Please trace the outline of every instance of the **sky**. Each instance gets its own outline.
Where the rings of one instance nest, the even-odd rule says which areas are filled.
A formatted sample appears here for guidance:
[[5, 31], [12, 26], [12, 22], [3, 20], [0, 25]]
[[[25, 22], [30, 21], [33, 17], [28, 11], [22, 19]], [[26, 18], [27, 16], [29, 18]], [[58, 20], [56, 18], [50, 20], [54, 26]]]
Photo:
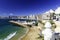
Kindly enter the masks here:
[[60, 0], [0, 0], [0, 16], [8, 16], [12, 15], [16, 16], [27, 15], [32, 15], [30, 14], [34, 15], [41, 14], [51, 9], [55, 10], [56, 8], [60, 6]]

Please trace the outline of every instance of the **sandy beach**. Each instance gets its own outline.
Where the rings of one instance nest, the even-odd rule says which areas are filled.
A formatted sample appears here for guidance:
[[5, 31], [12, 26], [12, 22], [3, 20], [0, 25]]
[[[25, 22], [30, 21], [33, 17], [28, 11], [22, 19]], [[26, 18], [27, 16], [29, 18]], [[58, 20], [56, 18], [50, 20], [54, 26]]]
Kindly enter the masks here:
[[39, 36], [40, 32], [39, 28], [40, 30], [42, 26], [41, 25], [40, 23], [38, 26], [34, 26], [29, 29], [29, 31], [26, 36], [21, 39], [22, 40], [40, 40], [42, 39], [38, 38], [40, 35]]
[[[38, 23], [38, 26], [32, 26], [32, 27], [28, 27], [29, 31], [27, 33], [23, 35], [22, 38], [21, 37], [18, 40], [42, 40], [39, 38], [41, 36], [39, 35], [42, 28], [44, 26], [41, 23]], [[12, 22], [15, 23], [15, 21]], [[18, 25], [20, 25], [18, 24]], [[18, 22], [17, 23], [18, 23]]]

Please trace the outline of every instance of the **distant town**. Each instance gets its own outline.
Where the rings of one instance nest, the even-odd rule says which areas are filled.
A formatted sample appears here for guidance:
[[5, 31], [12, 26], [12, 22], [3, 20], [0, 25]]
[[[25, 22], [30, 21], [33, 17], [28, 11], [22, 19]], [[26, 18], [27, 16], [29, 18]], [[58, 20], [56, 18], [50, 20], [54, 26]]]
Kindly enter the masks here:
[[0, 16], [0, 19], [38, 19], [39, 16], [41, 19], [41, 15], [30, 15], [28, 16]]
[[60, 8], [59, 6], [56, 10], [50, 9], [51, 10], [47, 11], [46, 12], [41, 14], [35, 15], [23, 16], [11, 16], [13, 15], [9, 16], [0, 16], [0, 19], [30, 19], [41, 20], [39, 21], [44, 20], [48, 20], [52, 19], [53, 20], [60, 20], [60, 10], [59, 12]]

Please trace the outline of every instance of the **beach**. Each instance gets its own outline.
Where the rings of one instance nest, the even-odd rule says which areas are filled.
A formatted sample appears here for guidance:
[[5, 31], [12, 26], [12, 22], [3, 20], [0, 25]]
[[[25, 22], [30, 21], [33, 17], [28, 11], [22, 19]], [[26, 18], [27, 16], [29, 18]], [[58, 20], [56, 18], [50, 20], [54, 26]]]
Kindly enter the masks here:
[[[32, 27], [30, 27], [26, 25], [21, 24], [20, 22], [17, 22], [17, 21], [13, 21], [14, 23], [9, 23], [8, 21], [7, 22], [5, 22], [6, 20], [5, 21], [3, 20], [1, 22], [4, 22], [4, 23], [2, 23], [2, 25], [5, 24], [4, 26], [1, 26], [6, 28], [7, 27], [7, 28], [10, 28], [8, 29], [9, 31], [6, 32], [9, 32], [9, 31], [13, 30], [13, 32], [11, 33], [13, 35], [14, 34], [14, 36], [10, 40], [42, 40], [41, 38], [39, 38], [40, 37], [40, 30], [42, 30], [42, 28], [44, 27], [41, 23], [38, 23], [38, 26], [32, 26]], [[56, 28], [54, 29], [60, 33], [60, 25], [59, 26], [60, 22], [59, 21], [54, 21], [54, 23], [56, 24]], [[8, 36], [7, 38], [10, 37], [10, 32], [9, 35], [7, 35], [7, 33], [6, 33], [7, 36]], [[14, 24], [16, 24], [14, 25]], [[11, 25], [9, 26], [9, 25]], [[10, 30], [10, 29], [12, 29]], [[17, 32], [15, 33], [15, 32]], [[15, 35], [15, 34], [17, 34]], [[4, 36], [2, 35], [2, 36]], [[19, 25], [19, 26], [18, 25]], [[6, 27], [5, 27], [6, 26]], [[1, 29], [0, 29], [1, 30]], [[17, 31], [16, 30], [17, 30]]]
[[42, 40], [38, 37], [40, 37], [39, 33], [40, 35], [40, 30], [38, 29], [41, 29], [42, 25], [40, 23], [38, 26], [34, 26], [30, 28], [29, 29], [28, 33], [20, 40]]
[[[19, 37], [19, 39], [14, 39], [17, 40], [42, 40], [38, 37], [40, 37], [40, 32], [42, 29], [43, 25], [40, 23], [38, 23], [38, 26], [33, 26], [31, 27], [27, 26], [26, 28], [28, 29], [25, 34]], [[20, 25], [19, 22], [11, 21], [12, 23], [16, 23], [16, 24]], [[21, 24], [21, 26], [22, 26], [22, 25]], [[25, 24], [25, 26], [26, 26], [26, 25]]]

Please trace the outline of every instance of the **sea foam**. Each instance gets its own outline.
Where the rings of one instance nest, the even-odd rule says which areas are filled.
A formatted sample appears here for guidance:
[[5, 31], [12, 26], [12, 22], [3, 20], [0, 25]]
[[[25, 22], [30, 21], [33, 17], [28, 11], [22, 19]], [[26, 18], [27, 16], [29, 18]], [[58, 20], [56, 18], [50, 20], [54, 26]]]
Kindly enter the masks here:
[[10, 34], [3, 40], [8, 40], [12, 38], [17, 32], [18, 31], [15, 32]]

